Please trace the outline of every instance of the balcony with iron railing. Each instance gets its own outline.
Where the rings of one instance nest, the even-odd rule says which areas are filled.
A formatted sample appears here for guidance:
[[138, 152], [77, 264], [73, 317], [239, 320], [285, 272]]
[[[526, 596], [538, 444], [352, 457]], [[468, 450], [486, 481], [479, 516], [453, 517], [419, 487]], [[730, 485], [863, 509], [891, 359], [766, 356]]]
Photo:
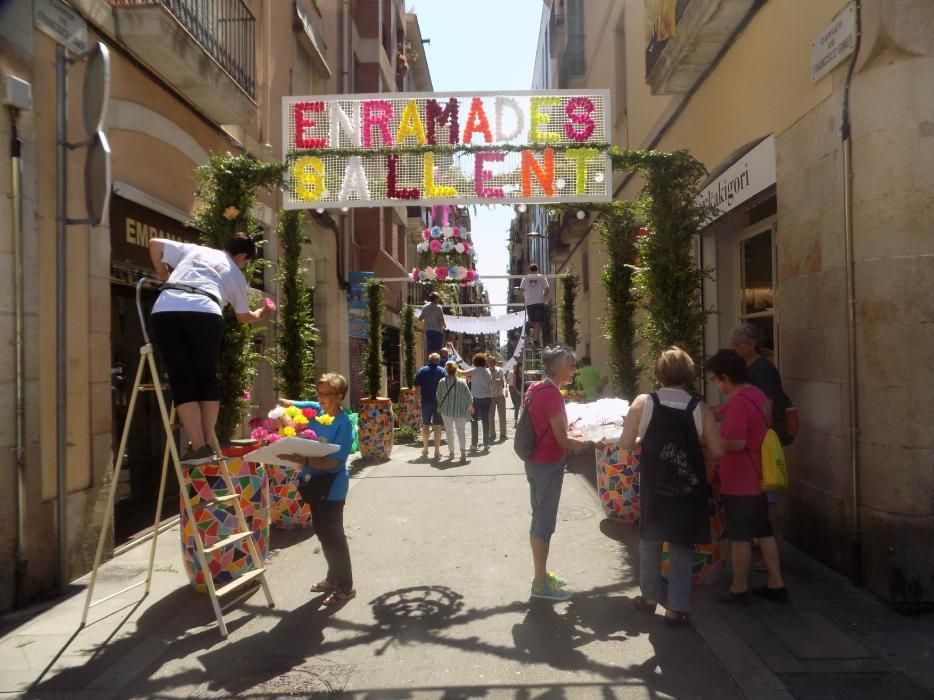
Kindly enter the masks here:
[[764, 0], [676, 0], [676, 3], [657, 3], [655, 7], [656, 15], [647, 17], [647, 25], [652, 28], [645, 51], [646, 79], [654, 95], [687, 93], [713, 64], [735, 36], [736, 32], [750, 16], [763, 4]]
[[118, 38], [134, 53], [191, 102], [219, 124], [250, 124], [256, 116], [256, 20], [243, 0], [109, 0], [113, 10]]

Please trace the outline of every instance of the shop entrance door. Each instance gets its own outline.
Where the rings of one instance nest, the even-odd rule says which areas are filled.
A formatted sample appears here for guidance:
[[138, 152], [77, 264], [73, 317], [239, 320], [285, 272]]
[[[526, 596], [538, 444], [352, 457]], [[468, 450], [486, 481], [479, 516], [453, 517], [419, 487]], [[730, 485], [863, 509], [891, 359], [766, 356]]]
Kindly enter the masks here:
[[[114, 536], [115, 546], [124, 543], [152, 526], [161, 473], [164, 447], [164, 432], [155, 395], [151, 392], [141, 392], [137, 399], [135, 413], [121, 470], [114, 508]], [[140, 357], [139, 351], [143, 341], [136, 307], [134, 286], [112, 283], [111, 325], [113, 433], [113, 449], [117, 450], [125, 421], [134, 378]], [[164, 519], [178, 514], [178, 487], [175, 479], [168, 479], [162, 513]], [[142, 294], [145, 317], [148, 318], [158, 293], [145, 289]], [[157, 352], [156, 358], [157, 366], [163, 367]]]

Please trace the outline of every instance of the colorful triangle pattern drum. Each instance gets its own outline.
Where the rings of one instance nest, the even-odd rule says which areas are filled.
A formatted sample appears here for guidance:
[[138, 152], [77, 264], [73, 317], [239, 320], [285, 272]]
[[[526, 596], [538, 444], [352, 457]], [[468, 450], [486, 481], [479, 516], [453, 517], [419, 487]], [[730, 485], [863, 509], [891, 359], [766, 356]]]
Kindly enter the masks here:
[[[196, 522], [190, 522], [183, 503], [181, 509], [181, 544], [184, 567], [191, 583], [198, 592], [207, 593], [203, 573], [195, 556], [194, 526], [201, 530], [204, 546], [208, 547], [238, 531], [236, 514], [223, 507], [196, 508], [200, 502], [228, 493], [219, 467], [216, 463], [190, 467], [183, 467]], [[240, 495], [240, 505], [247, 522], [251, 528], [259, 556], [265, 561], [269, 548], [269, 520], [270, 498], [269, 482], [263, 465], [232, 458], [227, 461], [230, 473]], [[220, 587], [252, 569], [250, 555], [245, 542], [205, 554], [216, 586]]]
[[281, 529], [295, 529], [308, 528], [312, 526], [310, 506], [302, 498], [298, 491], [298, 476], [301, 470], [294, 466], [267, 464], [270, 490], [270, 518], [272, 526]]
[[614, 445], [596, 448], [596, 476], [598, 493], [607, 517], [633, 525], [639, 521], [639, 457], [638, 450], [632, 452], [620, 449]]

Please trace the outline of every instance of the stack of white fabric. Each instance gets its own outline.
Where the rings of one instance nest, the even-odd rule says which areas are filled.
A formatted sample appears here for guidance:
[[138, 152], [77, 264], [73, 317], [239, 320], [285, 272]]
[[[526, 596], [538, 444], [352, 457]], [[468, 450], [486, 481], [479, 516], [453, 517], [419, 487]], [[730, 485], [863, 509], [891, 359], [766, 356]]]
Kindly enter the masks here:
[[566, 407], [569, 425], [569, 433], [580, 439], [594, 441], [616, 441], [622, 433], [624, 421], [629, 409], [630, 404], [627, 400], [615, 398], [606, 398], [590, 403], [568, 403]]

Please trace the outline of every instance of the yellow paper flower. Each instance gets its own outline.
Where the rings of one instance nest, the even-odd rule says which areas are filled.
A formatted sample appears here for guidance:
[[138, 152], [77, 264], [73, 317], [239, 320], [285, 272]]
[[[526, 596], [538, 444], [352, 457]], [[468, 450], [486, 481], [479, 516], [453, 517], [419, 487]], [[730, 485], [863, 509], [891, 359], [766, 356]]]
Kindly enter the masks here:
[[332, 415], [326, 414], [322, 414], [317, 416], [316, 416], [315, 420], [319, 423], [323, 425], [331, 425], [334, 419]]
[[239, 215], [240, 211], [236, 207], [232, 206], [228, 206], [223, 213], [224, 218], [228, 220], [233, 220]]
[[285, 409], [285, 415], [292, 417], [296, 416], [301, 415], [301, 410], [294, 406], [290, 406]]
[[290, 426], [286, 426], [281, 430], [281, 434], [285, 437], [292, 437], [296, 435], [295, 427]]
[[292, 419], [295, 426], [301, 426], [305, 425], [309, 422], [308, 418], [300, 414], [293, 417]]

